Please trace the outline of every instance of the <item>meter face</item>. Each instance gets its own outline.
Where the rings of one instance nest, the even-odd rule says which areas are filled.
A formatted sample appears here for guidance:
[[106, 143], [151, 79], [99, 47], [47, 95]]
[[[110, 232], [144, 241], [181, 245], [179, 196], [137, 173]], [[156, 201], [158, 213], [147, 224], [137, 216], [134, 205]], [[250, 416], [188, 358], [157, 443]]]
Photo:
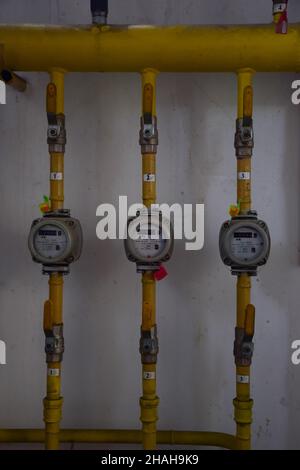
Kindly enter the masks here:
[[[161, 255], [164, 251], [166, 247], [167, 240], [163, 239], [161, 232], [158, 226], [153, 226], [149, 227], [147, 223], [141, 225], [136, 229], [139, 234], [138, 238], [135, 242], [136, 254], [141, 257], [150, 259]], [[151, 236], [154, 237], [156, 238], [151, 238]]]
[[35, 234], [33, 242], [36, 252], [41, 256], [48, 259], [57, 258], [63, 255], [66, 250], [68, 242], [67, 236], [65, 232], [61, 227], [51, 224], [47, 224], [39, 228]]
[[262, 252], [264, 248], [264, 241], [262, 237], [259, 232], [251, 227], [246, 226], [237, 228], [237, 230], [232, 232], [230, 243], [231, 252], [233, 256], [237, 259], [241, 261], [249, 261], [253, 260], [258, 257]]

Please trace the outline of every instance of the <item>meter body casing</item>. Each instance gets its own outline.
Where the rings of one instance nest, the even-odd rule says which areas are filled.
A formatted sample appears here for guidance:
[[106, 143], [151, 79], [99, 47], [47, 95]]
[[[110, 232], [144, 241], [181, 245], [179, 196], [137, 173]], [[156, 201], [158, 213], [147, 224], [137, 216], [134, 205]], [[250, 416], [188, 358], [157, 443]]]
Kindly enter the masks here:
[[219, 243], [220, 255], [225, 265], [230, 266], [233, 275], [238, 275], [242, 273], [246, 273], [250, 275], [256, 275], [258, 267], [264, 265], [267, 261], [269, 256], [271, 243], [269, 231], [265, 222], [258, 219], [255, 211], [251, 213], [234, 217], [223, 224], [220, 231], [219, 238]]
[[35, 262], [43, 264], [43, 273], [60, 272], [69, 273], [69, 264], [75, 261], [80, 257], [82, 249], [82, 231], [80, 223], [77, 219], [71, 218], [69, 210], [61, 210], [56, 212], [49, 212], [42, 217], [33, 221], [29, 235], [28, 244], [32, 257]]
[[[168, 261], [172, 255], [174, 244], [174, 238], [173, 227], [171, 221], [163, 216], [158, 210], [147, 209], [142, 211], [134, 217], [129, 218], [127, 224], [127, 230], [126, 237], [124, 241], [124, 245], [127, 258], [131, 261], [136, 263], [137, 267], [137, 272], [153, 271], [157, 271], [162, 263]], [[130, 230], [141, 234], [137, 240], [130, 237]]]

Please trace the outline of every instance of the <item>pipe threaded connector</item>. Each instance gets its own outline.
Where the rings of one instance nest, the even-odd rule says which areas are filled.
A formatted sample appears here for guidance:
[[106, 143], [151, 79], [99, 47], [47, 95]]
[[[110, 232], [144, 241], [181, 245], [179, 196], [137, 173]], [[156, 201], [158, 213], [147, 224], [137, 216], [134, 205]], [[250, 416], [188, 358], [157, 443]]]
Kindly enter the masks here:
[[[140, 419], [142, 423], [148, 425], [155, 424], [158, 420], [158, 413], [157, 411], [159, 403], [159, 399], [156, 395], [156, 397], [152, 399], [146, 399], [143, 397], [140, 398], [140, 404], [141, 412]], [[154, 432], [151, 428], [151, 426], [147, 426], [148, 432]], [[154, 430], [155, 432], [155, 428], [154, 426]]]
[[249, 426], [252, 422], [252, 418], [253, 400], [251, 399], [247, 401], [242, 401], [237, 398], [233, 399], [233, 404], [235, 409], [234, 418], [236, 423], [239, 424], [249, 424]]
[[44, 409], [44, 422], [47, 424], [55, 423], [59, 423], [61, 420], [62, 416], [62, 412], [63, 398], [61, 397], [58, 399], [52, 400], [54, 399], [48, 399], [47, 397], [43, 399]]

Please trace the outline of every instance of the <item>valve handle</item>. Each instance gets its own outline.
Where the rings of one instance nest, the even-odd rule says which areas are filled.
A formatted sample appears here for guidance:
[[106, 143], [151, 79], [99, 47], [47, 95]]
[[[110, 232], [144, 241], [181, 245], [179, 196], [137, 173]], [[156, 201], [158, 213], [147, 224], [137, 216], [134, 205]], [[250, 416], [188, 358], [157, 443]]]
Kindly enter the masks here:
[[54, 83], [50, 83], [47, 85], [46, 104], [46, 109], [48, 114], [52, 114], [56, 115], [57, 103], [56, 104], [57, 96], [57, 89], [55, 84]]
[[44, 304], [44, 311], [43, 326], [44, 332], [47, 332], [52, 331], [53, 325], [53, 304], [51, 300], [46, 300]]
[[243, 103], [243, 117], [250, 118], [252, 118], [253, 112], [253, 88], [251, 85], [247, 85], [244, 90]]
[[250, 304], [248, 304], [246, 308], [245, 323], [245, 336], [252, 339], [254, 335], [255, 325], [255, 309], [254, 305]]
[[144, 87], [143, 94], [143, 114], [146, 115], [150, 115], [152, 119], [153, 111], [153, 97], [154, 93], [153, 86], [151, 83], [146, 83]]

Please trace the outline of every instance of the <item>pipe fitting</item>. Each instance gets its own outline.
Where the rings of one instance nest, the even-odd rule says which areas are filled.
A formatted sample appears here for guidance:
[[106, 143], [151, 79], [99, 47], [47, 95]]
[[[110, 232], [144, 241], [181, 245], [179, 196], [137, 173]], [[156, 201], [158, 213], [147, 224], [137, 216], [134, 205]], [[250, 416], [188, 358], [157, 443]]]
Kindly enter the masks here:
[[23, 78], [14, 73], [9, 70], [5, 69], [4, 68], [1, 72], [1, 78], [5, 83], [5, 84], [10, 86], [16, 90], [20, 92], [24, 92], [26, 90], [27, 84], [26, 80]]
[[233, 401], [234, 409], [235, 410], [234, 417], [236, 423], [239, 424], [245, 424], [243, 425], [249, 424], [249, 426], [252, 422], [252, 418], [253, 400], [251, 399], [247, 401], [241, 401], [237, 399], [239, 398], [235, 398]]
[[46, 361], [47, 363], [54, 362], [62, 362], [64, 350], [63, 324], [58, 325], [53, 325], [52, 330], [45, 330], [45, 343]]
[[273, 0], [273, 19], [275, 26], [275, 32], [279, 34], [286, 34], [288, 29], [288, 18], [287, 14], [288, 0]]
[[48, 119], [47, 140], [49, 147], [49, 153], [64, 153], [65, 151], [66, 139], [65, 118], [64, 114], [57, 114], [48, 113], [47, 115]]
[[[158, 409], [159, 403], [159, 399], [160, 398], [156, 397], [152, 399], [146, 399], [142, 397], [140, 399], [140, 407], [141, 413], [140, 420], [145, 424], [150, 424], [154, 423], [155, 424], [158, 420], [157, 407]], [[156, 431], [154, 427], [154, 432]], [[153, 432], [153, 430], [150, 431]]]
[[43, 402], [44, 406], [44, 422], [48, 424], [51, 423], [58, 423], [61, 421], [62, 415], [62, 411], [63, 399], [61, 396], [61, 398], [53, 400], [53, 399], [44, 398]]
[[235, 362], [236, 366], [249, 366], [251, 365], [254, 349], [254, 344], [252, 341], [252, 337], [246, 334], [245, 328], [240, 328], [236, 327], [235, 330], [234, 354], [235, 358]]
[[146, 154], [157, 153], [157, 147], [159, 142], [158, 137], [157, 118], [149, 113], [145, 113], [141, 118], [141, 124], [139, 144], [141, 145], [141, 153]]
[[235, 140], [234, 144], [236, 151], [236, 155], [238, 159], [251, 158], [254, 146], [253, 122], [252, 118], [248, 117], [243, 117], [245, 118], [240, 118], [236, 120], [236, 127]]
[[142, 363], [147, 364], [155, 364], [157, 361], [157, 357], [159, 350], [157, 333], [157, 329], [156, 325], [150, 330], [141, 330], [140, 346], [139, 350], [142, 358]]
[[90, 4], [92, 16], [92, 20], [93, 24], [98, 25], [104, 25], [107, 23], [108, 9], [108, 0], [91, 0]]

